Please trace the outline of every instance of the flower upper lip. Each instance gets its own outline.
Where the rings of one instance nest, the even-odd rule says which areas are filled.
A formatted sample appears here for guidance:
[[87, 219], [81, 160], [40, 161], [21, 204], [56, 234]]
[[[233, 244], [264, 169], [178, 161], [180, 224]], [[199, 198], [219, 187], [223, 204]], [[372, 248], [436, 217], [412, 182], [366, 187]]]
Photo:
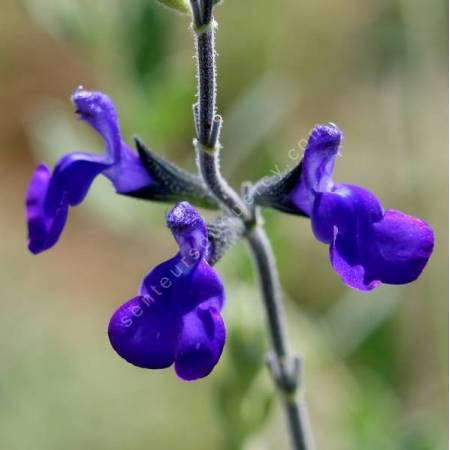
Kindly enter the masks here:
[[84, 118], [90, 118], [94, 117], [94, 112], [92, 107], [95, 100], [95, 96], [93, 92], [86, 90], [81, 86], [76, 89], [72, 95], [71, 100], [73, 105], [75, 109], [75, 113]]

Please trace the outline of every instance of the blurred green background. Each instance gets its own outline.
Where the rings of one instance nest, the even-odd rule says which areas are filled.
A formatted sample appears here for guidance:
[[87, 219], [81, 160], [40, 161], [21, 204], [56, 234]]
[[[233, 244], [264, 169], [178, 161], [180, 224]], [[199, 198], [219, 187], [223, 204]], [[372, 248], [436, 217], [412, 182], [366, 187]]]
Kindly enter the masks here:
[[[111, 314], [122, 302], [134, 295], [145, 272], [174, 253], [175, 246], [163, 222], [167, 206], [118, 197], [105, 179], [97, 180], [85, 204], [71, 211], [69, 224], [58, 246], [37, 257], [27, 253], [22, 201], [30, 174], [39, 160], [53, 163], [61, 154], [78, 149], [102, 151], [102, 141], [74, 117], [68, 96], [78, 84], [110, 93], [117, 105], [125, 138], [138, 134], [150, 147], [188, 169], [194, 170], [191, 109], [195, 91], [192, 38], [188, 18], [172, 13], [150, 0], [0, 0], [0, 231], [1, 235], [0, 384], [0, 448], [7, 450], [51, 450], [230, 449], [276, 450], [288, 447], [282, 412], [274, 398], [268, 374], [263, 370], [264, 322], [260, 298], [243, 245], [237, 245], [217, 267], [227, 287], [228, 304], [225, 312], [230, 338], [221, 361], [211, 376], [197, 383], [181, 383], [170, 370], [146, 372], [126, 364], [110, 349], [105, 330]], [[364, 185], [379, 196], [386, 208], [396, 208], [427, 220], [436, 231], [436, 250], [421, 279], [409, 286], [385, 286], [368, 295], [351, 291], [343, 285], [328, 263], [327, 248], [312, 237], [308, 220], [267, 211], [265, 215], [278, 260], [285, 293], [292, 347], [305, 357], [306, 394], [319, 450], [426, 450], [447, 448], [448, 350], [447, 178], [448, 120], [447, 2], [443, 0], [338, 0], [226, 1], [217, 9], [219, 85], [218, 103], [225, 120], [223, 170], [236, 187], [243, 179], [255, 180], [291, 163], [288, 154], [316, 123], [331, 121], [341, 126], [346, 136], [335, 179]]]

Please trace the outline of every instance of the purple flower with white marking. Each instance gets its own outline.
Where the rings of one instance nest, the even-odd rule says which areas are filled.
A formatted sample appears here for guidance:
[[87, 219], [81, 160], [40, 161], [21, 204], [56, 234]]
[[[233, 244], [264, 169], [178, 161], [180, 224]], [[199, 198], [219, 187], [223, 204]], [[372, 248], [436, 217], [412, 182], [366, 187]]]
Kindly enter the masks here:
[[28, 227], [28, 248], [33, 253], [39, 253], [52, 247], [58, 240], [66, 223], [69, 207], [78, 205], [84, 200], [95, 177], [100, 174], [106, 176], [113, 184], [118, 193], [127, 194], [137, 191], [154, 183], [138, 157], [123, 140], [121, 136], [116, 109], [110, 98], [101, 92], [89, 91], [79, 88], [72, 94], [72, 101], [81, 120], [85, 121], [101, 135], [105, 143], [104, 155], [81, 152], [70, 153], [62, 157], [57, 163], [52, 173], [45, 164], [39, 164], [33, 174], [27, 191], [26, 208]]
[[411, 282], [418, 278], [432, 253], [434, 241], [432, 228], [424, 221], [395, 210], [384, 210], [379, 200], [371, 193], [363, 188], [348, 184], [335, 183], [332, 178], [335, 162], [343, 136], [339, 128], [332, 123], [315, 127], [310, 135], [301, 164], [276, 183], [268, 183], [259, 193], [257, 185], [255, 198], [258, 203], [292, 213], [310, 217], [314, 234], [318, 240], [330, 245], [330, 258], [333, 268], [347, 285], [357, 290], [372, 290], [382, 283], [393, 284], [403, 284]]
[[112, 346], [119, 355], [130, 363], [142, 368], [155, 369], [167, 368], [173, 364], [177, 375], [182, 379], [191, 381], [207, 376], [218, 362], [222, 352], [226, 335], [225, 326], [220, 313], [223, 307], [225, 297], [223, 285], [214, 269], [207, 263], [208, 249], [208, 237], [206, 225], [197, 211], [188, 202], [181, 202], [168, 214], [167, 224], [179, 246], [179, 251], [174, 257], [160, 264], [147, 274], [142, 283], [138, 295], [121, 306], [114, 314], [111, 319], [108, 332]]

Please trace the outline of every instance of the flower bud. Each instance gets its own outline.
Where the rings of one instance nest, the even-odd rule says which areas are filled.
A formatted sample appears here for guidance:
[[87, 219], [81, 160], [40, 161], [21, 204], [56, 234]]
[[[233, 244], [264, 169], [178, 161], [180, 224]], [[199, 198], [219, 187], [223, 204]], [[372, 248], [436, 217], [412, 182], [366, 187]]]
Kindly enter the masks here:
[[156, 0], [160, 3], [171, 9], [173, 9], [181, 13], [186, 14], [190, 14], [191, 10], [191, 8], [188, 0]]

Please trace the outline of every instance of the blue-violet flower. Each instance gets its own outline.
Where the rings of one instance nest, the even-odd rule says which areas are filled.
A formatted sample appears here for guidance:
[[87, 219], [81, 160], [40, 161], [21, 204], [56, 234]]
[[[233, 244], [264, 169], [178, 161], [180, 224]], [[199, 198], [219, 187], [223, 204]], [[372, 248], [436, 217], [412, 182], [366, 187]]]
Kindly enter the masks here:
[[69, 153], [59, 160], [52, 173], [45, 164], [38, 165], [33, 174], [28, 189], [26, 199], [26, 208], [28, 227], [28, 248], [33, 253], [39, 253], [52, 247], [58, 240], [67, 220], [69, 206], [76, 206], [83, 201], [95, 177], [100, 174], [110, 179], [118, 193], [127, 194], [152, 185], [153, 181], [137, 156], [124, 141], [121, 136], [116, 109], [110, 98], [101, 92], [87, 91], [80, 87], [72, 94], [72, 101], [81, 120], [85, 121], [101, 135], [105, 142], [106, 151], [103, 155], [80, 152]]
[[382, 283], [395, 284], [410, 283], [420, 275], [432, 253], [434, 242], [434, 236], [431, 227], [424, 221], [395, 210], [384, 210], [379, 200], [370, 192], [360, 187], [348, 184], [335, 183], [331, 178], [343, 135], [339, 128], [332, 123], [315, 127], [309, 138], [302, 162], [300, 177], [290, 193], [290, 202], [298, 208], [298, 213], [310, 216], [313, 231], [317, 239], [329, 245], [331, 265], [349, 287], [360, 290], [372, 290]]
[[210, 373], [219, 360], [224, 346], [226, 333], [224, 323], [220, 313], [223, 307], [225, 295], [223, 285], [214, 269], [207, 263], [208, 239], [206, 224], [196, 210], [188, 202], [181, 202], [168, 214], [167, 224], [179, 246], [179, 252], [172, 258], [159, 265], [146, 275], [141, 285], [138, 295], [121, 306], [114, 314], [111, 319], [108, 332], [112, 346], [119, 355], [130, 363], [142, 368], [157, 369], [165, 368], [174, 364], [176, 375], [185, 380], [193, 380], [204, 377]]

